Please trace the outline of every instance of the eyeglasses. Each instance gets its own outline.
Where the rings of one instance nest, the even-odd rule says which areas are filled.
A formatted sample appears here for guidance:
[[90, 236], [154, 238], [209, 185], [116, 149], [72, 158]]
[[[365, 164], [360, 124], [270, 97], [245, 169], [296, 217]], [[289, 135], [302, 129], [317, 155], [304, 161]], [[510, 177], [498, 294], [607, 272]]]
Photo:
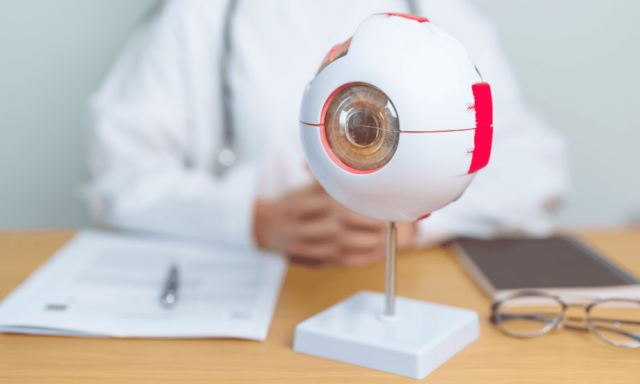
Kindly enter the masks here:
[[[531, 337], [546, 333], [555, 328], [563, 328], [580, 331], [592, 331], [605, 341], [616, 346], [630, 348], [640, 348], [640, 300], [624, 299], [599, 299], [586, 304], [567, 304], [557, 296], [542, 291], [530, 290], [516, 292], [492, 303], [492, 309], [491, 322], [508, 335], [516, 337]], [[565, 316], [567, 309], [573, 307], [580, 307], [587, 313], [585, 318]], [[577, 321], [580, 325], [574, 325]]]

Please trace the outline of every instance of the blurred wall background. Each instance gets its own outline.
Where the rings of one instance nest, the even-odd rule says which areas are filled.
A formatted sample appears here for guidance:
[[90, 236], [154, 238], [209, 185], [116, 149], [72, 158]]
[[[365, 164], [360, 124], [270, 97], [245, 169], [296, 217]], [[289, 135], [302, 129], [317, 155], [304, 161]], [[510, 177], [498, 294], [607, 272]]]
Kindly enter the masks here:
[[78, 198], [79, 188], [87, 178], [84, 164], [85, 108], [88, 95], [98, 87], [137, 22], [156, 0], [0, 0], [0, 227], [65, 227], [90, 225], [91, 221], [82, 201]]
[[[640, 123], [638, 117], [640, 102], [640, 28], [636, 19], [640, 11], [640, 1], [634, 0], [472, 0], [481, 11], [495, 22], [504, 48], [518, 76], [524, 97], [530, 108], [565, 136], [568, 143], [573, 195], [558, 216], [558, 223], [568, 225], [601, 225], [618, 224], [640, 219]], [[97, 88], [136, 23], [158, 0], [0, 0], [0, 227], [73, 227], [90, 225], [91, 221], [79, 197], [79, 188], [86, 179], [84, 167], [84, 110], [87, 96]]]
[[531, 110], [537, 113], [553, 128], [562, 133], [568, 144], [572, 186], [572, 195], [558, 217], [559, 224], [582, 225], [602, 225], [619, 224], [640, 220], [640, 163], [638, 159], [640, 136], [640, 120], [638, 116], [640, 97], [640, 26], [635, 15], [640, 14], [640, 1], [634, 0], [473, 0], [478, 8], [496, 23], [503, 47], [516, 72], [525, 101]]

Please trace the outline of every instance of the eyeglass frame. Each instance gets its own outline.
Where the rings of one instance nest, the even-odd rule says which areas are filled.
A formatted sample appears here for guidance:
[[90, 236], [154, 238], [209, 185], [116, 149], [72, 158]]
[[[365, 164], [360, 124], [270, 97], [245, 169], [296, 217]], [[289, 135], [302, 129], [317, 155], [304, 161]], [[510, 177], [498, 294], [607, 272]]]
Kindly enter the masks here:
[[[600, 333], [594, 323], [590, 313], [591, 309], [597, 305], [604, 302], [627, 302], [637, 304], [640, 311], [640, 300], [629, 299], [625, 298], [602, 298], [594, 300], [585, 304], [580, 303], [572, 304], [568, 304], [562, 300], [559, 296], [540, 290], [520, 290], [494, 301], [491, 306], [491, 311], [490, 322], [495, 325], [504, 333], [512, 337], [527, 338], [534, 337], [548, 332], [557, 327], [561, 329], [564, 328], [581, 331], [592, 331], [605, 342], [618, 347], [629, 348], [640, 348], [640, 337], [637, 345], [629, 345], [625, 343], [616, 342], [607, 338]], [[555, 300], [562, 308], [553, 321], [540, 330], [529, 334], [519, 334], [511, 332], [503, 326], [503, 321], [499, 319], [497, 309], [506, 301], [520, 297], [544, 297]], [[588, 328], [584, 328], [570, 325], [564, 325], [567, 319], [566, 314], [566, 310], [572, 307], [580, 307], [585, 311], [586, 315], [585, 322]], [[623, 334], [631, 339], [635, 338], [623, 331], [613, 329], [614, 331]], [[640, 325], [640, 322], [632, 322], [620, 320], [629, 323]], [[570, 316], [568, 319], [573, 320]]]

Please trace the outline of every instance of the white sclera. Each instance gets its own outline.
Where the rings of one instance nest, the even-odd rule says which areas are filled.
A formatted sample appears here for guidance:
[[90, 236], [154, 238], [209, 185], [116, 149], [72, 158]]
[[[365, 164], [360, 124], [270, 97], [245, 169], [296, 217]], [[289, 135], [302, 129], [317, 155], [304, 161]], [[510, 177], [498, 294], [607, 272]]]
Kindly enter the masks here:
[[354, 174], [339, 168], [327, 154], [321, 140], [319, 128], [301, 124], [301, 132], [303, 147], [308, 158], [311, 171], [331, 196], [344, 206], [359, 214], [381, 220], [394, 221], [413, 221], [446, 205], [459, 197], [472, 180], [475, 174], [467, 174], [472, 157], [466, 155], [467, 148], [473, 147], [474, 131], [464, 131], [445, 133], [401, 133], [398, 147], [394, 156], [387, 165], [378, 171], [367, 174]]

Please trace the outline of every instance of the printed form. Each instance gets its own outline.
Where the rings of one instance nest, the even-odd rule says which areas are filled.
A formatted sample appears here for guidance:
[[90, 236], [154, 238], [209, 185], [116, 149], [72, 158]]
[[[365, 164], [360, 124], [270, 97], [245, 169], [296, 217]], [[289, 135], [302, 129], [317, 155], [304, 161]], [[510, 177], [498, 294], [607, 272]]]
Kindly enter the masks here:
[[[281, 256], [248, 249], [241, 250], [186, 242], [94, 231], [81, 231], [5, 299], [0, 305], [0, 332], [80, 336], [178, 338], [205, 338], [226, 337], [265, 340], [287, 267], [287, 260]], [[167, 309], [160, 304], [160, 297], [170, 269], [174, 265], [178, 267], [179, 273], [178, 299], [175, 305]]]

